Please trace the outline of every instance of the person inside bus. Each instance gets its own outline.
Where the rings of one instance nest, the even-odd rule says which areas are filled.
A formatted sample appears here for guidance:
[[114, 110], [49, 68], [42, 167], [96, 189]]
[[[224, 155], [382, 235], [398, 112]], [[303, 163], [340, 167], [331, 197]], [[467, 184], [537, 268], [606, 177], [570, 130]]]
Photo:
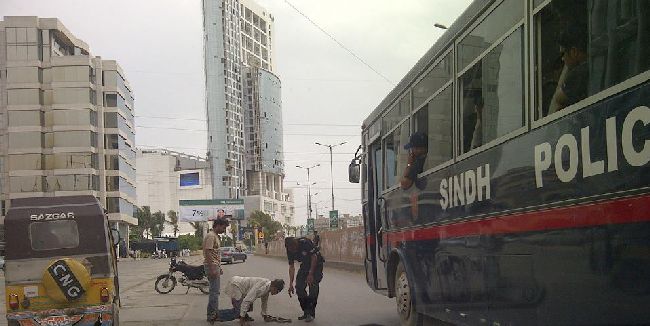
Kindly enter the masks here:
[[560, 34], [558, 41], [560, 48], [560, 53], [564, 66], [561, 73], [553, 96], [549, 107], [548, 114], [554, 113], [587, 97], [589, 77], [587, 39], [587, 34], [583, 27], [579, 26], [574, 26], [567, 29]]
[[404, 145], [404, 149], [409, 151], [407, 164], [400, 180], [400, 185], [403, 190], [408, 190], [414, 185], [421, 190], [425, 188], [424, 180], [419, 180], [417, 176], [418, 174], [423, 172], [425, 162], [428, 151], [428, 137], [426, 133], [422, 132], [416, 132], [411, 135], [408, 143]]
[[428, 135], [423, 132], [416, 132], [411, 135], [408, 143], [404, 145], [404, 149], [409, 151], [408, 160], [400, 181], [401, 189], [404, 191], [408, 201], [408, 209], [401, 211], [398, 218], [392, 221], [395, 227], [408, 226], [414, 224], [419, 216], [418, 198], [420, 193], [426, 186], [426, 178], [418, 178], [418, 174], [423, 172], [426, 159], [428, 152]]
[[479, 147], [483, 145], [482, 113], [484, 108], [484, 100], [482, 96], [477, 96], [474, 100], [474, 110], [476, 121], [473, 130], [470, 146], [470, 150]]

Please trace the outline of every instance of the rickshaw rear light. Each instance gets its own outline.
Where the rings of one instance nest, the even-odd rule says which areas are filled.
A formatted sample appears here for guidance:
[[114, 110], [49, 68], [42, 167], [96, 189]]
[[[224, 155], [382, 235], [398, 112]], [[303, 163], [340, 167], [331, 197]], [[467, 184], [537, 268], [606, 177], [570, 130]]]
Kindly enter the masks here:
[[110, 298], [109, 291], [107, 288], [102, 288], [100, 291], [100, 298], [101, 302], [105, 303], [109, 301]]
[[18, 295], [14, 294], [11, 294], [9, 300], [9, 305], [11, 309], [15, 310], [19, 308], [19, 300]]

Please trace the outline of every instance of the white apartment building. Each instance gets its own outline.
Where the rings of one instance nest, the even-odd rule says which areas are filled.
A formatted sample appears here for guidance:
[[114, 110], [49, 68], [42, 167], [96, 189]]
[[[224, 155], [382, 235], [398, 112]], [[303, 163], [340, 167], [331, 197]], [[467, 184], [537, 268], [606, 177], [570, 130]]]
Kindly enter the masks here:
[[[170, 210], [179, 213], [179, 200], [195, 200], [212, 199], [211, 173], [207, 159], [200, 157], [163, 149], [157, 150], [149, 150], [137, 149], [137, 183], [138, 207], [149, 206], [152, 213], [160, 210], [167, 217]], [[179, 222], [179, 230], [177, 234], [193, 234], [195, 230], [188, 222]], [[163, 231], [163, 235], [174, 236], [173, 227], [167, 223]]]
[[128, 238], [129, 225], [138, 224], [133, 215], [136, 201], [135, 180], [134, 122], [133, 118], [134, 102], [133, 94], [123, 71], [116, 62], [91, 55], [87, 44], [76, 38], [57, 18], [19, 17], [4, 17], [4, 21], [0, 21], [0, 202], [2, 206], [0, 213], [3, 217], [13, 198], [80, 195], [94, 195], [106, 209], [110, 223], [120, 229], [123, 237]]
[[241, 0], [240, 5], [240, 34], [241, 38], [240, 42], [242, 51], [242, 60], [244, 65], [259, 67], [268, 71], [274, 71], [273, 48], [273, 35], [274, 17], [267, 10], [251, 0]]

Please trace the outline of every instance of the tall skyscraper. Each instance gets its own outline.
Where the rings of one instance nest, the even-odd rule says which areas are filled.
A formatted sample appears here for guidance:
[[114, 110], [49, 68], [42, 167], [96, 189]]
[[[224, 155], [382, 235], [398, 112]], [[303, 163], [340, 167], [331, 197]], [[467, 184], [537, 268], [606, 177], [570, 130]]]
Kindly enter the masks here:
[[213, 198], [242, 198], [245, 193], [245, 160], [244, 127], [242, 104], [241, 56], [240, 33], [240, 5], [238, 0], [203, 0], [204, 32], [204, 49], [206, 88], [206, 103], [208, 138], [208, 159], [211, 165], [213, 180]]
[[121, 230], [123, 237], [128, 238], [129, 225], [138, 224], [134, 216], [135, 192], [134, 101], [131, 89], [120, 66], [114, 61], [102, 59], [91, 55], [87, 44], [78, 39], [56, 18], [18, 17], [6, 17], [0, 23], [0, 199], [2, 217], [11, 205], [11, 200], [17, 198], [47, 196], [92, 195], [97, 197], [107, 211], [110, 223]]
[[[269, 214], [282, 223], [293, 224], [293, 200], [291, 194], [283, 189], [284, 174], [282, 124], [281, 80], [273, 71], [273, 30], [274, 18], [268, 11], [251, 0], [204, 0], [204, 9], [207, 111], [208, 117], [208, 149], [213, 171], [213, 198], [238, 198], [246, 196], [246, 213], [250, 214], [254, 210], [261, 210]], [[232, 138], [243, 145], [230, 147]], [[226, 183], [227, 179], [237, 183]], [[228, 164], [234, 165], [230, 170]]]

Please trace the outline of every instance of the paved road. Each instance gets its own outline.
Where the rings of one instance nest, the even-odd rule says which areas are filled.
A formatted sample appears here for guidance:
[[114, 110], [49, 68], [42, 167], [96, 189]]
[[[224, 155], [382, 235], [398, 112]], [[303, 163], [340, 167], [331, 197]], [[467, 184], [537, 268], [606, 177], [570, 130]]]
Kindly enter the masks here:
[[[178, 288], [168, 295], [157, 294], [153, 288], [153, 278], [164, 271], [164, 266], [157, 266], [163, 262], [124, 262], [121, 266], [123, 308], [121, 312], [121, 320], [124, 325], [132, 326], [139, 325], [209, 325], [205, 321], [207, 296], [192, 288], [189, 293], [185, 295], [185, 289]], [[317, 313], [318, 317], [311, 325], [317, 326], [336, 325], [375, 325], [392, 326], [398, 324], [394, 301], [373, 292], [366, 286], [364, 276], [361, 274], [326, 268], [324, 278], [322, 282]], [[287, 263], [279, 259], [254, 256], [250, 256], [247, 262], [224, 266], [223, 283], [233, 275], [246, 276], [256, 276], [287, 279]], [[289, 298], [285, 289], [282, 293], [269, 299], [269, 313], [294, 319], [294, 323], [299, 322], [295, 319], [302, 314], [296, 297]], [[259, 316], [260, 305], [258, 300], [251, 316], [257, 319], [252, 325], [265, 325]], [[222, 295], [220, 302], [220, 307], [230, 307], [229, 299]], [[235, 322], [220, 323], [224, 326], [239, 324]], [[157, 271], [143, 270], [146, 264], [148, 270], [156, 267]]]
[[[192, 289], [185, 295], [186, 289], [179, 287], [169, 294], [161, 295], [154, 291], [154, 279], [167, 270], [168, 260], [155, 260], [147, 259], [138, 261], [125, 260], [119, 263], [121, 293], [123, 306], [120, 315], [121, 323], [126, 326], [163, 325], [209, 325], [205, 320], [208, 295], [201, 294], [197, 289]], [[399, 325], [394, 301], [371, 291], [366, 285], [363, 274], [339, 270], [325, 267], [325, 276], [322, 282], [316, 320], [310, 325], [319, 326], [354, 326], [358, 325], [389, 326]], [[287, 261], [274, 258], [250, 256], [247, 262], [224, 266], [223, 285], [232, 275], [247, 276], [259, 276], [269, 278], [282, 278], [287, 280]], [[301, 323], [296, 318], [302, 314], [296, 297], [289, 298], [285, 289], [282, 293], [269, 299], [269, 313], [275, 315], [293, 319], [295, 323]], [[265, 325], [259, 315], [260, 304], [258, 300], [251, 316], [257, 320], [252, 325]], [[225, 308], [230, 307], [230, 301], [223, 294], [220, 301], [220, 307]], [[1, 301], [0, 316], [4, 316], [4, 285], [0, 292]], [[187, 262], [199, 264], [201, 260], [199, 256], [188, 257]], [[224, 326], [239, 325], [235, 322], [215, 324]], [[6, 319], [0, 317], [0, 325], [6, 325]], [[0, 275], [0, 282], [4, 283], [4, 276]]]

